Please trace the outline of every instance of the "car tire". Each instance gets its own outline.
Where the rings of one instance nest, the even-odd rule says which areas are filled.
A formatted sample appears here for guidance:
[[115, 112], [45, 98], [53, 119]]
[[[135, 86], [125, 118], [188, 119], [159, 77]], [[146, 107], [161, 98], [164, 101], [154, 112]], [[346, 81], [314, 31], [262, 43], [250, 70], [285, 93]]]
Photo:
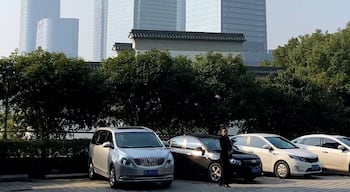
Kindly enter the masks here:
[[92, 161], [93, 160], [90, 160], [88, 166], [89, 166], [88, 175], [90, 180], [92, 180], [96, 179], [96, 173], [94, 169], [94, 167]]
[[211, 182], [219, 182], [221, 178], [222, 174], [222, 166], [218, 163], [214, 163], [210, 164], [210, 165], [208, 169], [208, 177]]
[[275, 164], [274, 172], [276, 176], [283, 179], [287, 178], [290, 174], [290, 169], [287, 163], [283, 161], [280, 161]]
[[115, 168], [113, 165], [110, 167], [109, 176], [109, 181], [110, 187], [115, 189], [116, 188], [118, 187], [118, 183], [116, 177]]
[[169, 188], [171, 186], [172, 182], [173, 181], [165, 181], [161, 182], [161, 184], [162, 188]]

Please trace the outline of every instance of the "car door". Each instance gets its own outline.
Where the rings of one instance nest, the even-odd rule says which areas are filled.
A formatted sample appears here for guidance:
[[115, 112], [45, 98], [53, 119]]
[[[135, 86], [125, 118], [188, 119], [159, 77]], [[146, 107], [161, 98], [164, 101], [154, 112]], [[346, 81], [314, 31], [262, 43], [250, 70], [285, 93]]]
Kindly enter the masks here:
[[322, 167], [323, 162], [324, 163], [320, 157], [321, 149], [321, 138], [319, 137], [308, 137], [301, 140], [300, 143], [302, 147], [303, 148], [319, 156], [320, 162]]
[[335, 170], [340, 171], [348, 171], [347, 154], [349, 152], [338, 149], [338, 146], [342, 144], [333, 139], [327, 138], [322, 138], [322, 142], [321, 151], [319, 157], [321, 158], [324, 163], [324, 167], [327, 169]]
[[[188, 164], [192, 173], [198, 173], [206, 175], [210, 162], [210, 159], [208, 158], [206, 153], [208, 153], [204, 148], [201, 142], [197, 138], [193, 137], [187, 137], [186, 145], [185, 145], [187, 157], [186, 155], [186, 161]], [[203, 149], [203, 151], [201, 150], [199, 149]]]
[[189, 167], [188, 162], [186, 162], [186, 158], [185, 141], [185, 137], [183, 136], [177, 136], [179, 137], [175, 137], [169, 140], [169, 149], [173, 155], [174, 161], [175, 174], [177, 174], [184, 175], [187, 171], [186, 167]]
[[266, 146], [270, 146], [270, 144], [269, 144], [262, 139], [256, 136], [249, 136], [247, 140], [248, 147], [247, 145], [246, 150], [247, 152], [251, 152], [257, 155], [261, 159], [262, 163], [262, 168], [264, 172], [273, 172], [273, 166], [275, 161], [273, 157], [276, 154], [272, 151], [274, 150], [270, 150], [263, 147]]
[[108, 158], [109, 152], [111, 149], [107, 147], [103, 147], [102, 145], [103, 143], [111, 140], [111, 134], [109, 131], [105, 130], [101, 130], [99, 133], [93, 153], [93, 163], [96, 169], [98, 169], [99, 172], [103, 172], [104, 174], [108, 173]]

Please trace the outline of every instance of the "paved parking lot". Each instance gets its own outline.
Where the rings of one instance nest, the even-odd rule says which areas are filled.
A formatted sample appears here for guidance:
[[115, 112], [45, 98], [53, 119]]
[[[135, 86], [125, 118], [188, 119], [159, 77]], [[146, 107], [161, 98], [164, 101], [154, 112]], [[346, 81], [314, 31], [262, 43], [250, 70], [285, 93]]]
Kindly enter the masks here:
[[240, 191], [245, 192], [250, 191], [269, 192], [273, 191], [294, 192], [317, 192], [321, 191], [344, 192], [350, 192], [350, 176], [332, 175], [325, 176], [314, 176], [310, 178], [304, 178], [300, 177], [282, 180], [275, 177], [267, 177], [265, 176], [257, 178], [253, 183], [248, 183], [238, 180], [233, 181], [230, 185], [230, 188], [226, 188], [214, 183], [210, 183], [202, 181], [184, 180], [174, 180], [173, 185], [168, 189], [162, 189], [158, 183], [150, 184], [135, 184], [122, 186], [120, 189], [116, 190], [109, 188], [108, 181], [103, 179], [92, 181], [86, 178], [74, 179], [54, 179], [36, 180], [16, 181], [0, 182], [0, 191], [3, 192], [28, 191], [49, 192], [73, 192], [122, 191], [179, 191], [183, 192], [188, 191], [210, 192], [215, 191], [233, 191], [237, 192]]

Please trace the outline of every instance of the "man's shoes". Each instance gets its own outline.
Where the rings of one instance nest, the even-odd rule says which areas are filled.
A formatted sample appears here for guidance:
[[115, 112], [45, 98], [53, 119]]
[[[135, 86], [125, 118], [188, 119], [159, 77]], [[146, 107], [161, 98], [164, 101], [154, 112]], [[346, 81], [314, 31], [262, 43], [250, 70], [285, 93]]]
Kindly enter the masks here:
[[231, 187], [227, 184], [224, 184], [224, 187]]

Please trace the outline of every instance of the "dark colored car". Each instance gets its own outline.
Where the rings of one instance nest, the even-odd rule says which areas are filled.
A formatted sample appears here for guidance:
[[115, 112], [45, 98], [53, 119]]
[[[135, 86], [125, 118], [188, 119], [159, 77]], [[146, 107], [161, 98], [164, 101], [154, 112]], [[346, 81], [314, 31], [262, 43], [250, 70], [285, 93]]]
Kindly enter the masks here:
[[[167, 142], [168, 149], [172, 152], [174, 158], [175, 168], [174, 172], [175, 176], [192, 176], [196, 178], [201, 177], [205, 177], [214, 182], [218, 182], [221, 177], [222, 169], [220, 161], [220, 153], [221, 149], [220, 145], [219, 136], [207, 135], [198, 135], [194, 136], [185, 135], [181, 136], [177, 136], [170, 139]], [[251, 181], [262, 174], [262, 166], [260, 158], [253, 154], [244, 153], [233, 149], [232, 159], [230, 160], [231, 166], [232, 178], [243, 178], [248, 181]]]

